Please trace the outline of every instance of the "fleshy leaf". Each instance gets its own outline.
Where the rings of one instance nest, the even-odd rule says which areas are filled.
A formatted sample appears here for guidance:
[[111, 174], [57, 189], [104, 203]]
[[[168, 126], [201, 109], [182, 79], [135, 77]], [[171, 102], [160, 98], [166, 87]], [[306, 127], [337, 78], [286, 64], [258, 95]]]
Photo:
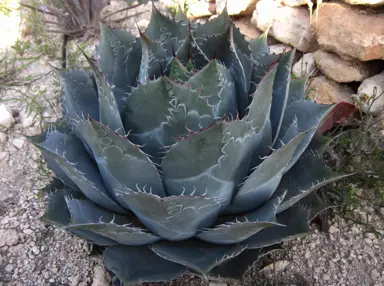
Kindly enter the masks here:
[[216, 60], [212, 60], [201, 70], [192, 77], [190, 78], [189, 83], [192, 89], [200, 91], [200, 96], [207, 99], [210, 106], [212, 106], [214, 114], [218, 117], [230, 116], [235, 119], [237, 115], [237, 99], [235, 86], [228, 70], [223, 66], [219, 64]]
[[177, 22], [181, 22], [186, 23], [188, 22], [188, 18], [185, 15], [182, 8], [181, 7], [180, 3], [179, 3], [176, 13], [175, 17], [175, 21]]
[[283, 175], [284, 170], [290, 161], [298, 145], [306, 134], [304, 133], [295, 138], [279, 149], [275, 151], [262, 162], [251, 174], [245, 181], [236, 195], [233, 200], [232, 203], [227, 210], [228, 213], [240, 213], [251, 210], [265, 203], [274, 193]]
[[260, 37], [249, 42], [249, 46], [251, 50], [252, 68], [251, 82], [250, 91], [252, 93], [255, 91], [256, 87], [273, 65], [274, 63], [278, 62], [280, 55], [271, 54], [267, 42], [267, 33], [263, 33]]
[[284, 201], [279, 208], [279, 213], [285, 210], [300, 201], [306, 196], [323, 186], [330, 183], [352, 175], [350, 174], [343, 175], [335, 173], [323, 164], [322, 159], [324, 147], [329, 141], [322, 140], [325, 143], [317, 143], [322, 139], [315, 136], [315, 140], [301, 156], [296, 163], [283, 177], [275, 193], [276, 196], [288, 190], [287, 194]]
[[94, 74], [97, 87], [99, 102], [99, 113], [100, 121], [103, 125], [107, 126], [111, 129], [123, 136], [125, 132], [120, 115], [120, 112], [113, 92], [112, 88], [109, 84], [104, 76], [99, 70], [98, 68], [86, 54], [82, 51], [89, 64], [91, 67]]
[[242, 242], [263, 229], [269, 227], [274, 227], [279, 225], [275, 217], [278, 208], [283, 198], [283, 197], [270, 200], [265, 204], [256, 210], [249, 213], [246, 213], [222, 224], [209, 229], [204, 230], [198, 234], [196, 237], [207, 242], [215, 244], [233, 244]]
[[60, 133], [57, 129], [49, 133], [42, 142], [32, 142], [56, 163], [72, 182], [74, 182], [87, 198], [104, 207], [115, 212], [123, 213], [127, 212], [117, 204], [110, 196], [103, 183], [99, 172], [93, 161], [89, 156], [82, 142], [73, 135]]
[[128, 106], [125, 119], [125, 125], [132, 129], [130, 137], [134, 143], [144, 145], [143, 150], [148, 154], [154, 157], [159, 157], [159, 148], [174, 144], [178, 138], [189, 134], [189, 130], [196, 131], [209, 126], [214, 123], [216, 119], [211, 108], [205, 99], [201, 98], [197, 92], [191, 90], [187, 87], [171, 81], [165, 77], [159, 79], [140, 86], [134, 90], [132, 94], [128, 99]]
[[161, 239], [158, 236], [151, 234], [148, 230], [144, 229], [137, 219], [132, 215], [128, 215], [124, 216], [110, 212], [101, 208], [87, 200], [76, 200], [67, 198], [67, 204], [71, 217], [71, 222], [65, 227], [71, 231], [80, 231], [80, 233], [84, 230], [87, 232], [83, 234], [87, 239], [87, 234], [90, 233], [98, 235], [112, 240], [121, 244], [130, 245], [141, 245], [150, 244]]
[[121, 193], [121, 198], [127, 207], [132, 210], [144, 225], [153, 232], [164, 239], [175, 241], [187, 239], [196, 235], [197, 230], [212, 225], [215, 221], [219, 211], [220, 205], [215, 199], [208, 198], [201, 196], [197, 197], [187, 196], [172, 196], [161, 198], [155, 195], [149, 194], [142, 192]]
[[217, 124], [205, 130], [189, 136], [173, 145], [164, 158], [161, 166], [164, 176], [163, 181], [168, 194], [173, 195], [182, 195], [181, 194], [198, 196], [203, 195], [219, 200], [224, 208], [228, 204], [232, 196], [234, 186], [234, 182], [227, 178], [220, 178], [215, 176], [213, 169], [219, 165], [219, 158], [224, 155], [221, 150], [224, 145], [222, 141], [222, 124]]
[[205, 38], [196, 38], [196, 42], [200, 49], [204, 54], [207, 60], [214, 58], [216, 58], [228, 68], [236, 86], [238, 103], [238, 110], [241, 118], [245, 115], [245, 111], [249, 103], [249, 97], [248, 92], [251, 73], [251, 62], [249, 56], [240, 51], [234, 41], [234, 25], [232, 24], [221, 34], [216, 36]]
[[264, 256], [274, 251], [277, 251], [281, 249], [279, 246], [271, 246], [271, 247], [259, 249], [248, 249], [242, 252], [241, 254], [225, 263], [215, 268], [211, 272], [213, 276], [222, 278], [238, 280], [242, 280], [243, 276], [252, 268], [252, 266]]
[[291, 68], [294, 55], [294, 50], [293, 50], [282, 55], [278, 64], [277, 70], [274, 82], [273, 90], [272, 105], [270, 119], [271, 117], [272, 133], [274, 138], [273, 143], [275, 143], [279, 135], [284, 116], [287, 103], [288, 99], [290, 82], [291, 74]]
[[58, 71], [63, 89], [62, 94], [62, 107], [64, 116], [72, 127], [76, 130], [77, 122], [85, 119], [90, 116], [96, 120], [99, 120], [99, 107], [98, 96], [92, 80], [86, 72], [82, 70], [73, 70], [69, 71]]
[[197, 27], [193, 32], [194, 37], [198, 38], [215, 36], [224, 33], [231, 23], [232, 21], [229, 16], [228, 14], [227, 7], [225, 7], [221, 13], [215, 18], [213, 20], [209, 21], [202, 25]]
[[166, 196], [160, 176], [155, 166], [151, 161], [146, 154], [142, 152], [138, 146], [132, 143], [125, 137], [120, 136], [96, 121], [90, 120], [79, 123], [79, 129], [83, 139], [90, 147], [94, 155], [104, 182], [110, 191], [115, 200], [121, 203], [121, 197], [117, 196], [117, 192], [134, 191], [138, 188], [148, 188], [152, 193], [162, 197]]
[[310, 232], [308, 212], [307, 208], [299, 205], [296, 205], [277, 215], [277, 221], [284, 226], [278, 226], [265, 229], [254, 235], [244, 242], [248, 247], [250, 249], [258, 249], [262, 247], [266, 247], [271, 245], [285, 241], [308, 234]]
[[190, 76], [190, 74], [186, 67], [184, 67], [184, 66], [177, 57], [173, 57], [170, 64], [171, 65], [169, 77], [172, 80], [178, 82], [186, 82]]
[[156, 41], [162, 44], [162, 46], [168, 54], [167, 56], [169, 59], [172, 55], [172, 48], [177, 50], [181, 44], [180, 42], [184, 40], [187, 34], [187, 25], [184, 23], [178, 23], [162, 14], [160, 12], [155, 6], [152, 1], [152, 12], [150, 22], [145, 32], [145, 36], [153, 41]]
[[241, 253], [245, 248], [244, 246], [239, 244], [228, 246], [216, 245], [196, 240], [185, 240], [187, 241], [175, 242], [161, 241], [150, 246], [151, 250], [155, 252], [159, 256], [170, 261], [176, 262], [196, 271], [204, 275], [210, 272], [215, 267], [233, 258]]
[[161, 258], [145, 246], [114, 246], [106, 249], [103, 255], [103, 258], [107, 268], [115, 274], [119, 278], [120, 282], [130, 284], [148, 282], [161, 282], [171, 280], [183, 274], [187, 270], [186, 267], [170, 261]]
[[161, 76], [167, 65], [167, 61], [166, 50], [162, 47], [161, 43], [156, 42], [149, 39], [143, 34], [141, 32], [142, 50], [142, 55], [139, 74], [138, 77], [138, 81], [143, 84], [149, 81], [157, 78]]
[[[120, 110], [120, 114], [124, 110], [126, 98], [131, 91], [131, 86], [136, 86], [137, 80], [137, 76], [140, 70], [140, 66], [142, 54], [141, 42], [135, 38], [136, 37], [129, 32], [124, 30], [115, 30], [108, 27], [104, 24], [100, 22], [101, 32], [101, 41], [98, 49], [100, 57], [99, 62], [101, 71], [104, 73], [109, 83], [114, 86], [114, 94]], [[95, 116], [90, 116], [95, 119], [98, 120]]]

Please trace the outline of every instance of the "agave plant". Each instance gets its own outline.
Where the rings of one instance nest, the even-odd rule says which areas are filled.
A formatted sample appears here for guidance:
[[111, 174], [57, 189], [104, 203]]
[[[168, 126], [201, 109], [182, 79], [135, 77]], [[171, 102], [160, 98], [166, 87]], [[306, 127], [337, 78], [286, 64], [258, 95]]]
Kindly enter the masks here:
[[171, 280], [187, 271], [240, 280], [246, 270], [274, 245], [288, 239], [306, 234], [309, 230], [308, 222], [323, 208], [315, 189], [343, 177], [326, 168], [322, 162], [322, 155], [329, 139], [319, 135], [318, 130], [323, 129], [325, 120], [338, 106], [317, 104], [304, 98], [305, 79], [291, 79], [290, 73], [294, 51], [279, 56], [269, 53], [265, 35], [248, 43], [232, 23], [225, 10], [215, 19], [203, 25], [192, 25], [179, 13], [174, 21], [165, 17], [154, 6], [149, 26], [138, 38], [124, 30], [113, 30], [101, 24], [102, 37], [98, 50], [99, 56], [98, 65], [88, 58], [93, 71], [92, 76], [81, 70], [61, 71], [63, 119], [51, 126], [43, 133], [30, 139], [42, 152], [49, 167], [55, 175], [44, 220], [98, 245], [105, 246], [103, 257], [107, 268], [123, 282], [130, 283]]

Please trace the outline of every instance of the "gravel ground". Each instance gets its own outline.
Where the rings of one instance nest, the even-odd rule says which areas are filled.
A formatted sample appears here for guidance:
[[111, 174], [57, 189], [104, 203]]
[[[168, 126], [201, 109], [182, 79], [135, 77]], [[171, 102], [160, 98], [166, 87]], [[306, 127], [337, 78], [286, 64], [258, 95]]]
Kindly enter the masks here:
[[[15, 123], [9, 130], [0, 133], [0, 286], [11, 285], [35, 286], [48, 285], [98, 286], [111, 285], [108, 276], [98, 256], [90, 255], [92, 251], [87, 243], [60, 230], [41, 222], [38, 218], [45, 212], [46, 198], [38, 191], [48, 182], [48, 178], [42, 171], [42, 158], [38, 150], [23, 139], [22, 134], [32, 135], [40, 132], [39, 124], [23, 114], [23, 104], [10, 102], [6, 106], [13, 112]], [[284, 251], [276, 256], [273, 263], [264, 267], [262, 271], [251, 271], [246, 275], [244, 283], [230, 285], [377, 285], [384, 285], [384, 239], [366, 232], [356, 224], [351, 224], [338, 217], [330, 222], [329, 233], [319, 232], [315, 226], [312, 234], [304, 238], [294, 240], [284, 245]], [[44, 80], [32, 85], [31, 90], [47, 89], [46, 93], [48, 100], [55, 104], [55, 93], [54, 78], [50, 74]], [[366, 217], [380, 229], [384, 229], [383, 217], [384, 209], [379, 213], [374, 213], [371, 208], [357, 211], [356, 215]], [[186, 275], [174, 281], [171, 285], [208, 285], [197, 277]], [[32, 67], [33, 71], [46, 71], [50, 68], [42, 60]], [[47, 108], [46, 120], [54, 120], [54, 113], [60, 110], [55, 107], [55, 112]], [[10, 91], [0, 98], [4, 99], [16, 96]], [[170, 285], [158, 283], [155, 285]]]

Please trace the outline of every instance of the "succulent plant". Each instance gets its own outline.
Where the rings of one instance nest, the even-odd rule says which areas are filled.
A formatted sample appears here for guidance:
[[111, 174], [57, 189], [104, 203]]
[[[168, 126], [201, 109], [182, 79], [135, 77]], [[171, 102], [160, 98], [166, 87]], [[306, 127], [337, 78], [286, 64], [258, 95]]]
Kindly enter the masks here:
[[191, 24], [179, 13], [173, 21], [153, 7], [149, 27], [137, 38], [124, 30], [113, 30], [101, 24], [102, 37], [98, 50], [99, 56], [98, 65], [88, 58], [93, 71], [92, 76], [81, 70], [59, 71], [63, 88], [62, 100], [63, 118], [43, 133], [30, 139], [41, 151], [49, 167], [55, 174], [44, 220], [98, 245], [105, 246], [103, 257], [106, 265], [122, 282], [131, 283], [171, 280], [187, 271], [239, 280], [254, 262], [280, 242], [309, 232], [308, 222], [323, 208], [315, 189], [345, 176], [333, 172], [322, 164], [322, 155], [329, 139], [318, 134], [337, 106], [321, 105], [305, 99], [304, 94], [305, 79], [291, 79], [290, 73], [294, 50], [281, 55], [270, 54], [265, 35], [248, 43], [232, 23], [225, 9], [217, 18], [202, 25]]

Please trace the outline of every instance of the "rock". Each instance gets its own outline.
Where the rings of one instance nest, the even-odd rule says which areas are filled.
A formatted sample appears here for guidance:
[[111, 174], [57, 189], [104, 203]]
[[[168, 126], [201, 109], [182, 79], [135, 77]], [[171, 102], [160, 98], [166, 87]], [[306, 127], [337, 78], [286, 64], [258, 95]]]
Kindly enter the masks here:
[[273, 271], [275, 270], [277, 272], [282, 271], [289, 265], [289, 261], [285, 260], [280, 260], [273, 263], [272, 263], [266, 266], [262, 269], [259, 271]]
[[247, 40], [251, 40], [259, 37], [262, 33], [262, 32], [253, 25], [247, 20], [243, 18], [242, 19], [236, 20], [234, 22], [235, 25], [245, 37]]
[[329, 78], [337, 82], [343, 83], [356, 81], [360, 82], [367, 78], [373, 74], [374, 70], [373, 66], [371, 64], [362, 62], [355, 60], [346, 60], [334, 53], [323, 50], [317, 50], [314, 54], [315, 63], [319, 70]]
[[214, 3], [210, 3], [205, 1], [199, 1], [197, 2], [192, 4], [191, 3], [186, 12], [186, 16], [189, 18], [193, 19], [203, 17], [208, 17], [216, 13], [216, 7]]
[[347, 3], [351, 5], [358, 5], [371, 6], [375, 7], [379, 6], [384, 5], [384, 0], [342, 0], [342, 1]]
[[253, 11], [255, 10], [255, 6], [258, 0], [216, 0], [216, 11], [217, 13], [221, 13], [225, 6], [226, 3], [229, 16], [230, 15], [238, 15], [243, 16], [252, 15]]
[[342, 102], [342, 101], [352, 103], [352, 99], [351, 95], [353, 94], [353, 89], [348, 86], [340, 84], [336, 82], [331, 80], [324, 76], [319, 76], [309, 79], [309, 97], [318, 103], [323, 104], [330, 104]]
[[4, 133], [0, 132], [0, 144], [4, 143], [6, 141], [7, 137], [8, 136]]
[[276, 54], [281, 54], [285, 52], [287, 52], [293, 49], [291, 48], [293, 47], [283, 44], [275, 44], [277, 45], [273, 45], [269, 46], [270, 50], [271, 53]]
[[22, 138], [16, 138], [12, 140], [12, 144], [17, 148], [20, 149], [24, 146], [25, 140]]
[[384, 216], [384, 207], [381, 207], [380, 210], [379, 210], [381, 215]]
[[371, 272], [371, 277], [373, 281], [377, 281], [380, 276], [380, 274], [377, 269], [373, 269]]
[[11, 111], [3, 104], [0, 104], [0, 131], [4, 131], [8, 129], [14, 124], [15, 120], [12, 115]]
[[19, 238], [17, 232], [14, 230], [0, 230], [0, 247], [7, 245], [8, 246], [12, 246], [17, 244]]
[[[365, 79], [361, 84], [358, 89], [357, 93], [354, 97], [362, 108], [364, 112], [368, 112], [372, 114], [377, 115], [384, 111], [384, 72], [381, 73], [372, 77]], [[372, 104], [373, 97], [375, 99]]]
[[312, 4], [311, 0], [283, 0], [282, 3], [287, 6], [294, 7], [306, 5], [311, 6], [309, 7], [313, 6], [313, 2]]
[[338, 231], [338, 230], [335, 226], [331, 225], [329, 228], [328, 232], [331, 234], [337, 233]]
[[36, 120], [37, 117], [36, 113], [32, 112], [28, 112], [24, 109], [20, 112], [19, 117], [23, 128], [27, 128], [33, 125]]
[[94, 273], [92, 282], [92, 286], [109, 286], [110, 284], [110, 280], [109, 276], [106, 272], [104, 268], [100, 266], [96, 266], [94, 269]]
[[14, 268], [12, 264], [9, 264], [5, 267], [5, 271], [8, 272], [12, 272]]
[[341, 56], [347, 56], [365, 61], [380, 59], [384, 59], [384, 19], [383, 14], [370, 14], [362, 13], [343, 4], [335, 3], [324, 3], [319, 7], [318, 16], [315, 25], [318, 43], [322, 49], [328, 50], [336, 53]]
[[292, 72], [297, 78], [301, 78], [306, 76], [312, 73], [312, 72], [316, 67], [314, 59], [314, 54], [312, 53], [306, 53], [308, 54], [304, 54], [302, 58], [293, 66]]
[[317, 45], [316, 38], [312, 30], [310, 23], [309, 10], [304, 7], [300, 7], [294, 8], [286, 6], [280, 7], [274, 0], [262, 0], [257, 3], [255, 12], [253, 16], [258, 28], [263, 31], [265, 31], [270, 27], [269, 33], [275, 38], [281, 42], [295, 47], [300, 51], [305, 52], [309, 52], [317, 50]]

